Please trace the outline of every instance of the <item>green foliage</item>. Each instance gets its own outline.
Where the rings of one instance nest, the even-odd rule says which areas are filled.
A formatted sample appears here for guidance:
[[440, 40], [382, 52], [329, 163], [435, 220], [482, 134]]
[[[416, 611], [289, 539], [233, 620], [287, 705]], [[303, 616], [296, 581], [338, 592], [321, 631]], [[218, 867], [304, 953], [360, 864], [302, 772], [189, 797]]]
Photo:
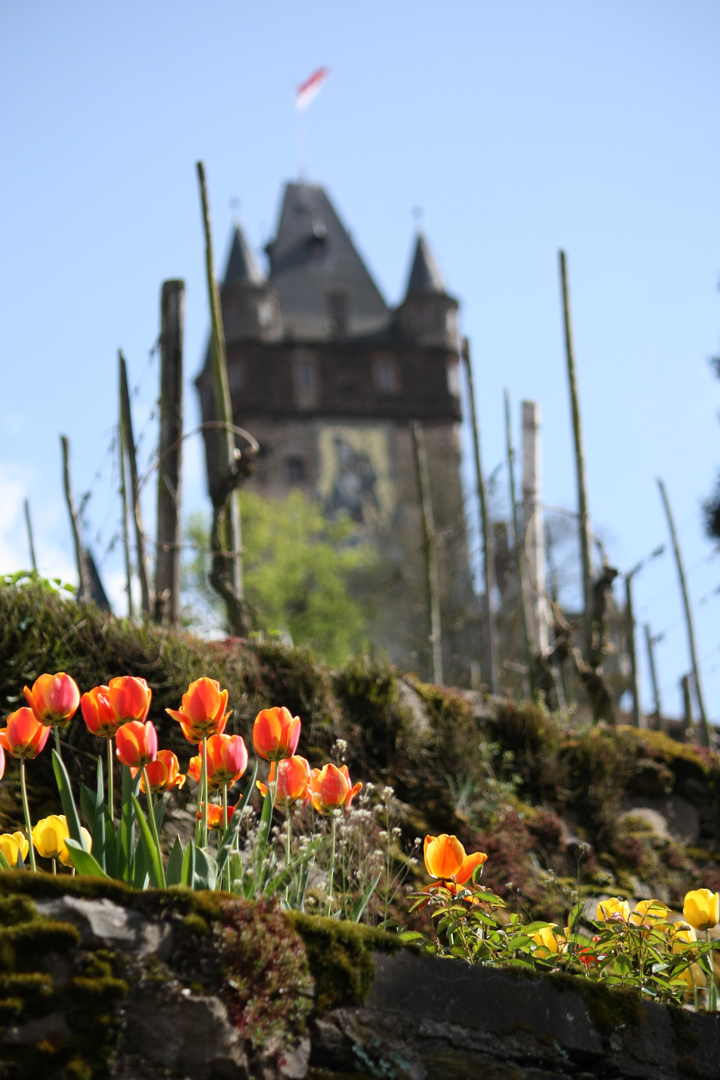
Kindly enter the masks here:
[[[347, 517], [331, 521], [325, 517], [319, 505], [295, 489], [284, 500], [270, 499], [244, 489], [240, 496], [243, 527], [244, 579], [246, 597], [252, 608], [256, 629], [265, 633], [283, 633], [299, 644], [308, 644], [329, 664], [339, 664], [350, 652], [363, 646], [366, 639], [366, 616], [361, 606], [350, 594], [353, 577], [371, 565], [374, 557], [370, 547], [359, 543], [355, 526]], [[190, 518], [187, 531], [197, 548], [195, 557], [186, 569], [186, 589], [195, 590], [213, 607], [216, 603], [207, 583], [209, 564], [207, 524], [200, 513]]]
[[302, 939], [279, 910], [267, 902], [252, 903], [244, 900], [229, 900], [222, 904], [222, 919], [216, 930], [222, 977], [222, 991], [227, 1003], [230, 1017], [243, 1039], [248, 1040], [256, 1050], [266, 1047], [272, 1038], [280, 1050], [305, 1033], [307, 1019], [312, 1009], [313, 983]]

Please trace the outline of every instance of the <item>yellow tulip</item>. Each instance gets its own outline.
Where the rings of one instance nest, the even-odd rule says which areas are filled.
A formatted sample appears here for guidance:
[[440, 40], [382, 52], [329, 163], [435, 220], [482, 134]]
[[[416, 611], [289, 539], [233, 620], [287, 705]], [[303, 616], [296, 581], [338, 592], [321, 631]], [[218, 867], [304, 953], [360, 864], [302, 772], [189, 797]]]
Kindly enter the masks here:
[[720, 922], [720, 893], [714, 893], [704, 888], [688, 892], [685, 897], [683, 909], [683, 914], [687, 922], [697, 930], [707, 930], [716, 925]]
[[18, 831], [12, 834], [8, 833], [0, 835], [0, 850], [11, 867], [15, 867], [17, 863], [19, 853], [24, 861], [27, 856], [29, 848], [29, 844], [25, 836], [22, 832]]
[[67, 851], [65, 843], [70, 834], [65, 816], [52, 815], [39, 821], [33, 829], [32, 836], [35, 847], [41, 857], [53, 859], [61, 856], [63, 850]]
[[[59, 856], [61, 864], [67, 867], [71, 867], [74, 865], [71, 858], [69, 849], [65, 843]], [[92, 847], [92, 839], [90, 833], [85, 827], [81, 827], [81, 830], [87, 851], [90, 852]]]
[[537, 946], [551, 953], [560, 953], [564, 952], [568, 942], [564, 936], [555, 932], [556, 924], [552, 924], [543, 928], [531, 936]]
[[612, 897], [599, 903], [597, 910], [596, 921], [601, 922], [609, 922], [616, 923], [620, 922], [627, 923], [630, 914], [628, 902], [615, 897]]
[[637, 903], [635, 908], [629, 917], [629, 922], [634, 925], [641, 926], [655, 926], [659, 923], [666, 922], [669, 908], [659, 900], [652, 899], [650, 900], [642, 900]]

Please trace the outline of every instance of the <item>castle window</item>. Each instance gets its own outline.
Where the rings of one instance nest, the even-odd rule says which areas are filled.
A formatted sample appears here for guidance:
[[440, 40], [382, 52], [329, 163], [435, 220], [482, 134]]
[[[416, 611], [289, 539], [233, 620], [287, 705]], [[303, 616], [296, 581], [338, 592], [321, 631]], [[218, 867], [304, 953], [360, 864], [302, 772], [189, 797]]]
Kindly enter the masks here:
[[449, 361], [446, 368], [447, 382], [447, 387], [450, 394], [458, 399], [460, 397], [459, 367], [457, 361]]
[[347, 293], [338, 290], [326, 294], [326, 300], [330, 326], [330, 331], [333, 337], [338, 338], [342, 338], [346, 336], [347, 330]]
[[382, 394], [394, 394], [399, 392], [401, 388], [399, 367], [395, 356], [381, 356], [373, 357], [373, 380], [376, 390]]
[[244, 366], [240, 361], [236, 361], [229, 366], [228, 375], [229, 388], [231, 392], [239, 392], [245, 387], [245, 375]]
[[302, 458], [296, 457], [288, 457], [285, 462], [285, 467], [286, 481], [290, 484], [297, 484], [302, 483], [305, 479], [305, 464]]
[[266, 328], [272, 323], [273, 317], [273, 307], [272, 302], [268, 300], [263, 300], [258, 306], [258, 323], [261, 328]]
[[314, 355], [303, 350], [294, 357], [292, 368], [293, 381], [295, 394], [295, 402], [298, 409], [312, 409], [318, 405], [320, 383], [317, 360]]

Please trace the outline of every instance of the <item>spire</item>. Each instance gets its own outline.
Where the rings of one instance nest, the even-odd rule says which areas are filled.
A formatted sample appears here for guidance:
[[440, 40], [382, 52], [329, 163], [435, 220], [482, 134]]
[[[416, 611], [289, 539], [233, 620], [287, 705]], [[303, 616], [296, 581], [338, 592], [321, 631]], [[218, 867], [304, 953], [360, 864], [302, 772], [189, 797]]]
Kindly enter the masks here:
[[231, 249], [226, 268], [223, 285], [244, 283], [260, 285], [265, 283], [266, 279], [258, 267], [239, 225], [235, 225]]
[[423, 293], [435, 293], [446, 294], [445, 285], [438, 266], [423, 234], [418, 232], [414, 256], [405, 297]]

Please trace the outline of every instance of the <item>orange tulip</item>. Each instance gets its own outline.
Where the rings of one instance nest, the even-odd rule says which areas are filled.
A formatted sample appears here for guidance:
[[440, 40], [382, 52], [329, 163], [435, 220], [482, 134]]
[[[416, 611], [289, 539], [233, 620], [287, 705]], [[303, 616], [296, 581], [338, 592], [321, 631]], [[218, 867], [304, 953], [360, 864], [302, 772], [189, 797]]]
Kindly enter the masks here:
[[[238, 735], [232, 736], [224, 734], [217, 734], [207, 739], [207, 765], [208, 781], [213, 787], [232, 786], [243, 774], [247, 768], [248, 758], [247, 748], [242, 737]], [[202, 753], [202, 748], [199, 756], [201, 759]]]
[[148, 715], [152, 696], [152, 692], [144, 678], [129, 676], [121, 676], [110, 680], [107, 696], [116, 720], [118, 727], [132, 721], [144, 722]]
[[[292, 756], [272, 765], [269, 778], [271, 785], [276, 779], [275, 797], [275, 803], [289, 807], [300, 801], [306, 803], [310, 801], [310, 796], [308, 792], [308, 785], [312, 772], [309, 762], [302, 756]], [[267, 794], [267, 785], [257, 780], [257, 786], [263, 796]]]
[[26, 685], [23, 689], [24, 695], [37, 720], [47, 726], [62, 728], [69, 724], [80, 703], [80, 692], [73, 678], [62, 671], [54, 675], [42, 674], [36, 679], [31, 691]]
[[487, 859], [487, 855], [481, 851], [466, 855], [463, 845], [454, 835], [442, 834], [437, 837], [426, 835], [424, 843], [424, 858], [427, 871], [431, 876], [443, 881], [451, 881], [457, 884], [463, 884], [470, 879], [475, 868], [483, 865]]
[[133, 768], [140, 768], [155, 760], [157, 753], [157, 735], [153, 722], [130, 721], [119, 728], [116, 734], [116, 755], [123, 764]]
[[294, 717], [285, 706], [265, 709], [258, 714], [255, 720], [253, 730], [253, 744], [257, 754], [267, 760], [274, 761], [293, 756], [298, 744], [301, 728], [300, 717]]
[[4, 749], [0, 743], [0, 780], [4, 774], [5, 768], [6, 763]]
[[337, 768], [333, 763], [328, 763], [321, 769], [314, 769], [308, 781], [308, 792], [316, 811], [322, 814], [330, 814], [334, 809], [349, 808], [351, 801], [361, 788], [363, 784], [359, 783], [352, 787], [347, 765]]
[[80, 700], [80, 704], [82, 715], [88, 729], [91, 733], [104, 738], [113, 738], [118, 728], [122, 725], [123, 721], [117, 718], [110, 701], [110, 688], [105, 685], [100, 685], [83, 694]]
[[[220, 830], [223, 826], [223, 809], [222, 805], [215, 803], [207, 803], [207, 823], [208, 829], [213, 829]], [[196, 814], [196, 820], [202, 820], [202, 802]], [[228, 823], [235, 811], [236, 807], [228, 807]]]
[[28, 707], [22, 707], [8, 716], [5, 728], [0, 730], [0, 746], [14, 757], [19, 758], [34, 758], [43, 750], [51, 728], [38, 721], [32, 709]]
[[191, 742], [199, 743], [206, 737], [223, 733], [228, 718], [233, 710], [226, 712], [228, 697], [228, 690], [221, 690], [218, 682], [207, 677], [202, 677], [190, 684], [187, 692], [183, 696], [180, 710], [165, 709], [167, 713], [180, 723], [186, 739]]
[[[152, 794], [162, 794], [175, 788], [180, 788], [185, 784], [186, 775], [179, 772], [179, 762], [177, 757], [171, 750], [163, 749], [157, 752], [156, 758], [145, 766], [145, 770]], [[141, 790], [146, 794], [145, 777], [141, 777], [140, 786]], [[138, 769], [134, 767], [131, 771], [134, 777]]]

